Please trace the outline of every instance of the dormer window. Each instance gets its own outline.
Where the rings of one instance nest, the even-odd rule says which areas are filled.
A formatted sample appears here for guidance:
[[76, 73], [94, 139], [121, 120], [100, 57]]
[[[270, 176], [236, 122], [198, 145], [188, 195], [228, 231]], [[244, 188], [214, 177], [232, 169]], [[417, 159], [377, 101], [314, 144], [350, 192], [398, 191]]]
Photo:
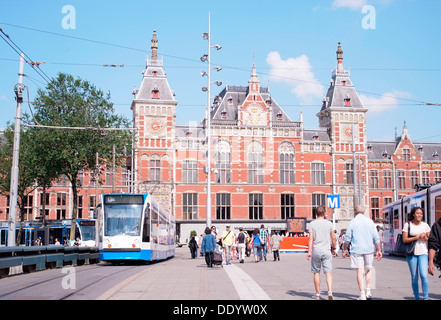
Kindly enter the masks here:
[[233, 103], [233, 99], [231, 98], [232, 97], [228, 98], [228, 104], [232, 104]]
[[367, 148], [370, 152], [372, 149], [372, 144], [368, 144], [367, 147]]
[[432, 156], [434, 157], [432, 158], [438, 158], [439, 155], [437, 151], [433, 152]]
[[421, 145], [419, 145], [418, 150], [419, 152], [423, 152], [423, 146]]
[[383, 158], [388, 158], [388, 153], [385, 149], [382, 154]]
[[313, 140], [318, 141], [319, 137], [317, 132], [315, 132], [313, 136]]
[[227, 117], [227, 112], [226, 111], [222, 111], [221, 113], [221, 117], [224, 119], [228, 118]]
[[157, 99], [159, 98], [159, 90], [156, 86], [152, 91], [152, 98]]
[[186, 132], [186, 137], [189, 138], [193, 137], [192, 136], [192, 133], [189, 131]]
[[266, 100], [266, 105], [269, 106], [271, 105], [271, 100]]
[[346, 81], [342, 81], [342, 85], [345, 86], [346, 86]]
[[350, 103], [351, 100], [349, 96], [346, 96], [345, 100], [344, 98], [345, 106], [351, 106], [351, 101]]
[[282, 120], [283, 119], [283, 115], [280, 111], [279, 114], [278, 112], [276, 116], [278, 120]]
[[153, 71], [152, 74], [155, 78], [157, 75], [157, 71]]

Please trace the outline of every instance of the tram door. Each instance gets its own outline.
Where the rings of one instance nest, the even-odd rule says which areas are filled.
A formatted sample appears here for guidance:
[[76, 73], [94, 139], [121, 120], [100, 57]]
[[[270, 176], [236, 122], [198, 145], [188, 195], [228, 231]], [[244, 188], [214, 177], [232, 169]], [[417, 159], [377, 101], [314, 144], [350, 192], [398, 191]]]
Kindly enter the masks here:
[[435, 215], [433, 223], [434, 223], [440, 219], [441, 217], [441, 196], [436, 196], [435, 201]]

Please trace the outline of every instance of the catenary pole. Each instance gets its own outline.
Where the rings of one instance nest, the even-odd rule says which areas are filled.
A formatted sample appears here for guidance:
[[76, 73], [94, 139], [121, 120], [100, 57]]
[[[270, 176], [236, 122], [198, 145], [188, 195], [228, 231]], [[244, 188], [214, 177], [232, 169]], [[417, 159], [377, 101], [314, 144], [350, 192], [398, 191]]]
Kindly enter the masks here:
[[22, 109], [23, 95], [24, 87], [23, 83], [24, 67], [24, 56], [23, 52], [20, 56], [19, 77], [18, 82], [14, 88], [17, 103], [14, 132], [13, 153], [13, 160], [11, 170], [10, 195], [9, 209], [9, 219], [8, 242], [8, 246], [16, 246], [16, 228], [17, 204], [18, 182], [19, 170], [18, 166], [19, 162], [20, 136]]

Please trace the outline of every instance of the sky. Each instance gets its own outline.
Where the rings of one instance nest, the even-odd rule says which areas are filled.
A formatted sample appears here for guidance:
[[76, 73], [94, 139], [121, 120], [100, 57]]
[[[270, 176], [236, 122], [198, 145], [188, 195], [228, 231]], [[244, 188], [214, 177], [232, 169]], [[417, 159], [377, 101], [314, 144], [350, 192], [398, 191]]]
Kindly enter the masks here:
[[[146, 59], [151, 55], [151, 41], [153, 30], [157, 30], [159, 57], [163, 58], [167, 78], [178, 99], [177, 124], [201, 121], [205, 114], [207, 95], [200, 89], [207, 84], [207, 78], [200, 75], [208, 66], [199, 59], [208, 49], [208, 43], [200, 36], [208, 30], [208, 18], [210, 14], [211, 44], [221, 44], [222, 50], [211, 49], [211, 64], [223, 67], [220, 72], [212, 71], [212, 81], [218, 80], [224, 82], [221, 87], [212, 86], [212, 95], [220, 93], [225, 85], [247, 86], [254, 62], [262, 87], [269, 87], [272, 96], [294, 122], [299, 120], [302, 111], [305, 128], [318, 128], [318, 113], [336, 65], [336, 49], [340, 41], [344, 53], [343, 66], [351, 71], [351, 79], [368, 111], [367, 116], [367, 129], [368, 141], [392, 140], [396, 133], [401, 134], [404, 121], [415, 144], [419, 141], [436, 142], [441, 141], [441, 106], [427, 104], [441, 104], [441, 66], [440, 62], [441, 42], [441, 0], [313, 0], [235, 1], [163, 0], [159, 1], [131, 0], [122, 1], [102, 0], [21, 0], [19, 4], [15, 1], [0, 0], [0, 28], [33, 62], [41, 62], [39, 73], [26, 63], [24, 82], [29, 92], [29, 100], [33, 101], [38, 89], [46, 89], [46, 77], [55, 78], [60, 71], [89, 81], [105, 92], [110, 92], [116, 113], [132, 119], [131, 105], [133, 88], [139, 88]], [[14, 121], [16, 110], [14, 87], [18, 81], [19, 55], [0, 37], [0, 130]], [[30, 106], [25, 102], [23, 111], [29, 113]], [[103, 65], [124, 65], [124, 67], [104, 67]]]

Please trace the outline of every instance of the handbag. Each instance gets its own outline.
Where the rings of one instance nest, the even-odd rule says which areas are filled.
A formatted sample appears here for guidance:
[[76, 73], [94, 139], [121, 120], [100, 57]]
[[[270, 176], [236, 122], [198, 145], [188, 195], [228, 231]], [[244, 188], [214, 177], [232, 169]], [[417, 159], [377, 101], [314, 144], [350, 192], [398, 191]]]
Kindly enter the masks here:
[[[409, 256], [414, 255], [414, 251], [415, 247], [417, 241], [413, 241], [410, 243], [404, 244], [406, 248], [406, 252], [405, 252], [407, 256]], [[410, 222], [408, 222], [408, 237], [410, 237]]]
[[[412, 243], [405, 244], [402, 239], [402, 234], [398, 234], [396, 244], [394, 249], [394, 253], [398, 255], [413, 255], [416, 243], [416, 241], [410, 242]], [[408, 224], [408, 236], [410, 233], [410, 221]]]

